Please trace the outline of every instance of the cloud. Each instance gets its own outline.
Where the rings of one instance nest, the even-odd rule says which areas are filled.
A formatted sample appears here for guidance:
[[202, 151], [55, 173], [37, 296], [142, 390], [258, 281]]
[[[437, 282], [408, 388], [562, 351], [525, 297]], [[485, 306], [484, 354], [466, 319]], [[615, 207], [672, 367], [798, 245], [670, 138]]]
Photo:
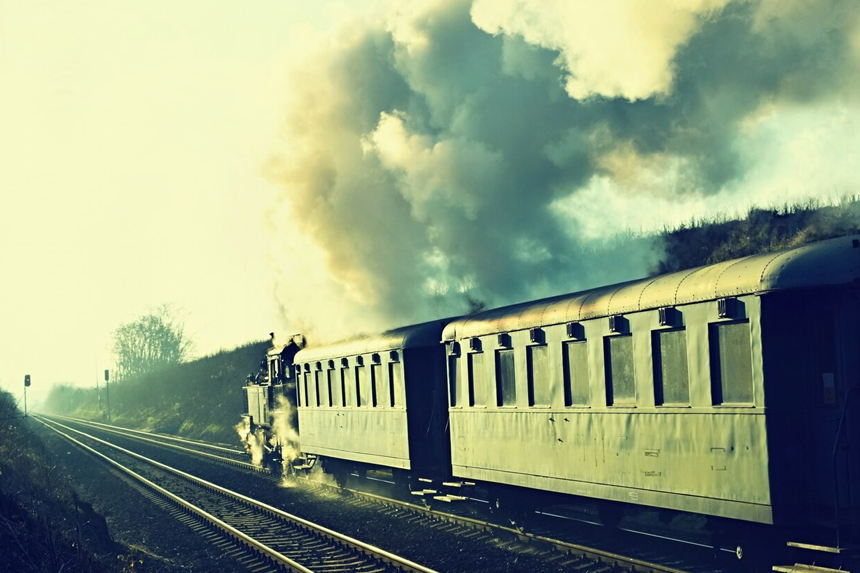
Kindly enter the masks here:
[[430, 0], [400, 4], [383, 18], [356, 23], [319, 50], [294, 74], [282, 145], [266, 169], [280, 191], [269, 219], [276, 234], [272, 258], [282, 277], [277, 295], [292, 322], [313, 330], [320, 339], [463, 312], [477, 301], [496, 305], [643, 276], [659, 254], [659, 242], [642, 238], [620, 249], [612, 238], [629, 230], [653, 230], [720, 210], [730, 211], [787, 197], [798, 198], [829, 188], [846, 189], [850, 178], [847, 168], [860, 145], [853, 133], [859, 93], [857, 43], [860, 8], [856, 2], [795, 3], [781, 12], [769, 1], [618, 2], [610, 8], [587, 4]]

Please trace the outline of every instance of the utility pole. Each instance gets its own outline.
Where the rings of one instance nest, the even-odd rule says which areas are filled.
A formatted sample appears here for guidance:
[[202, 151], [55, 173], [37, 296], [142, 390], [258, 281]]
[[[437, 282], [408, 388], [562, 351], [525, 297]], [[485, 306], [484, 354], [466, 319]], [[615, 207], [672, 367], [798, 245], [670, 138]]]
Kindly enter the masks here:
[[27, 389], [31, 384], [31, 376], [27, 373], [24, 378], [24, 417], [27, 417]]
[[109, 370], [105, 368], [104, 375], [106, 390], [107, 414], [107, 421], [110, 422], [111, 420], [110, 408], [109, 389]]
[[100, 393], [99, 378], [97, 374], [96, 377], [96, 389], [97, 403], [98, 411], [101, 411], [104, 418], [104, 413], [102, 403], [102, 398]]

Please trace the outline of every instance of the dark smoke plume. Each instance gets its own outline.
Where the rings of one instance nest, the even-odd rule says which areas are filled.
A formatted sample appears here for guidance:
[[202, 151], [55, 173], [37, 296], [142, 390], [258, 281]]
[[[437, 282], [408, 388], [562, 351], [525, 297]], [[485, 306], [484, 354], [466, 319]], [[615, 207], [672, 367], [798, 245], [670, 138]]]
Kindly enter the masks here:
[[296, 72], [283, 145], [266, 169], [283, 191], [270, 217], [278, 236], [274, 249], [281, 274], [279, 297], [291, 322], [325, 340], [360, 330], [390, 326], [642, 276], [660, 254], [660, 241], [644, 239], [623, 243], [616, 235], [656, 229], [717, 211], [741, 212], [751, 206], [856, 190], [852, 162], [860, 148], [858, 105], [860, 60], [860, 3], [835, 0], [818, 2], [701, 0], [592, 2], [505, 0], [438, 0], [406, 3], [380, 21], [355, 23]]

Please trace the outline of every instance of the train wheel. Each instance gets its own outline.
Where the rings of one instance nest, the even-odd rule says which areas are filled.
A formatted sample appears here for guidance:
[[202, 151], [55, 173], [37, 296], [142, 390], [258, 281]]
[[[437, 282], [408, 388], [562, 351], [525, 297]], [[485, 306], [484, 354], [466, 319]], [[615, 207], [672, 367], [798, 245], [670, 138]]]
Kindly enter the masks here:
[[494, 488], [489, 490], [490, 496], [490, 511], [498, 518], [504, 520], [509, 521], [511, 525], [522, 531], [527, 527], [534, 513], [534, 509], [529, 506], [527, 497], [522, 494], [517, 495], [514, 491], [503, 488]]
[[597, 506], [597, 513], [602, 525], [605, 527], [614, 529], [617, 528], [621, 520], [624, 516], [624, 506], [620, 503], [609, 501], [600, 501]]
[[263, 462], [265, 467], [268, 468], [271, 473], [274, 477], [279, 479], [283, 476], [284, 472], [283, 463], [279, 458], [271, 457], [266, 457]]
[[392, 469], [392, 475], [393, 479], [398, 488], [405, 490], [411, 490], [411, 477], [408, 471], [400, 469]]
[[350, 476], [350, 469], [348, 465], [338, 460], [327, 458], [325, 460], [321, 459], [323, 472], [331, 476], [338, 488], [343, 489], [347, 489]]

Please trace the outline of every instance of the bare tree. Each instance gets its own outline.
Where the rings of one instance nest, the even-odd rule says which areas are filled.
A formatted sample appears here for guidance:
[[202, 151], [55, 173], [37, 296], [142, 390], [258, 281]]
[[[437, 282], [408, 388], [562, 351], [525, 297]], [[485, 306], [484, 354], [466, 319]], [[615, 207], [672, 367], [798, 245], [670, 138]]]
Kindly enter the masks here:
[[119, 326], [114, 333], [113, 353], [115, 358], [117, 378], [123, 380], [137, 377], [167, 365], [183, 362], [190, 354], [192, 347], [192, 340], [184, 333], [184, 324], [175, 318], [173, 310], [170, 305], [164, 304], [149, 313], [133, 321]]

